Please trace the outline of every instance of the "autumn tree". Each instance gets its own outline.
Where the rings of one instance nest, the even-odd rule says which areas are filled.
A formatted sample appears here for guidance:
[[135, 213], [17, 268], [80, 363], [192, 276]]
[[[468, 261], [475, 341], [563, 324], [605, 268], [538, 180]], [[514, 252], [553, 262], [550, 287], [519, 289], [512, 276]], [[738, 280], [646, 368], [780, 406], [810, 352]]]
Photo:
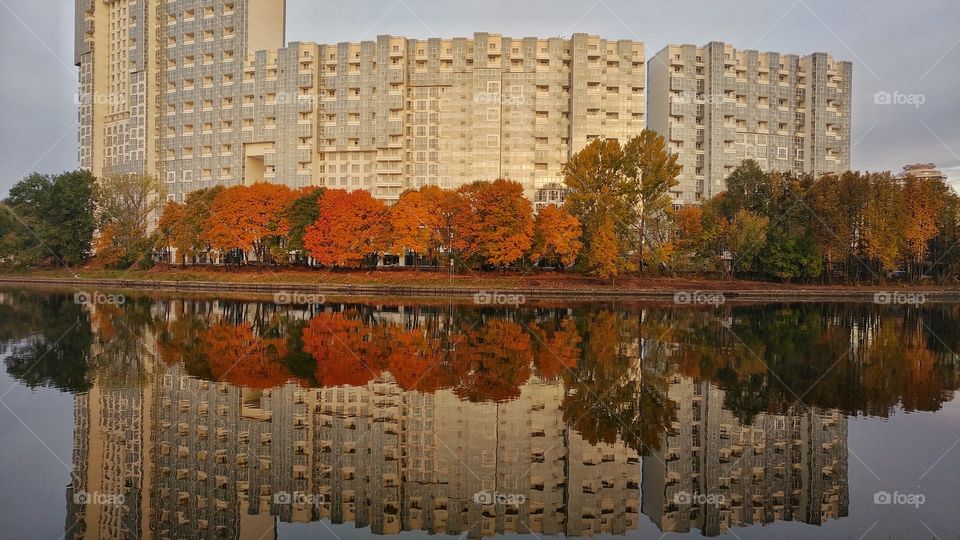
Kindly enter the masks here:
[[523, 187], [517, 182], [502, 179], [492, 182], [477, 182], [463, 186], [457, 191], [462, 197], [460, 208], [453, 218], [453, 246], [469, 264], [487, 264], [503, 267], [516, 263], [530, 251], [534, 229], [531, 203], [523, 194]]
[[153, 245], [150, 236], [152, 227], [164, 205], [165, 189], [162, 183], [154, 176], [137, 174], [119, 174], [99, 178], [97, 186], [97, 217], [100, 233], [96, 246], [98, 257], [107, 266], [128, 267], [138, 261], [142, 264], [148, 264]]
[[632, 270], [634, 266], [628, 256], [628, 249], [633, 243], [635, 237], [632, 225], [638, 222], [638, 191], [635, 184], [626, 175], [622, 148], [616, 139], [596, 139], [575, 155], [564, 166], [564, 181], [569, 190], [565, 200], [565, 208], [580, 221], [583, 230], [582, 241], [586, 248], [582, 254], [582, 266], [593, 274], [611, 277], [621, 272]]
[[580, 239], [582, 232], [579, 220], [562, 208], [551, 205], [542, 208], [538, 213], [535, 221], [531, 257], [535, 261], [546, 259], [559, 262], [563, 266], [570, 266], [574, 264], [583, 245]]
[[381, 253], [388, 248], [389, 222], [387, 215], [387, 208], [381, 201], [375, 200], [365, 189], [349, 192], [342, 190], [326, 190], [320, 199], [318, 219], [305, 229], [304, 244], [309, 254], [320, 264], [325, 266], [354, 268], [360, 266], [367, 257]]
[[729, 224], [724, 235], [727, 249], [733, 262], [730, 268], [731, 273], [742, 269], [751, 270], [753, 266], [753, 260], [767, 241], [767, 230], [770, 220], [766, 217], [742, 208], [736, 212], [733, 219]]
[[907, 225], [905, 231], [905, 249], [914, 270], [919, 270], [922, 266], [929, 253], [930, 243], [939, 231], [939, 220], [951, 190], [945, 183], [938, 179], [919, 179], [911, 175], [904, 180], [903, 190]]
[[245, 260], [247, 252], [253, 252], [258, 262], [262, 264], [268, 260], [268, 254], [275, 258], [283, 253], [285, 238], [289, 231], [290, 227], [285, 211], [295, 195], [287, 186], [265, 183], [258, 183], [248, 186], [236, 186], [224, 189], [213, 201], [202, 237], [214, 248], [224, 252], [237, 249], [242, 251]]
[[216, 198], [225, 188], [221, 186], [210, 187], [188, 193], [183, 204], [172, 207], [168, 204], [171, 209], [172, 215], [166, 215], [166, 208], [161, 220], [166, 222], [160, 226], [169, 228], [168, 237], [165, 241], [166, 246], [176, 249], [177, 258], [182, 264], [186, 264], [188, 258], [195, 264], [200, 256], [209, 253], [211, 247], [204, 237], [213, 202]]
[[871, 264], [869, 271], [872, 277], [878, 277], [882, 274], [897, 269], [904, 245], [903, 239], [907, 221], [906, 210], [902, 192], [896, 180], [888, 173], [870, 173], [869, 178], [869, 196], [865, 210], [861, 235], [862, 240], [860, 257]]
[[444, 203], [443, 191], [432, 185], [416, 191], [410, 190], [401, 194], [399, 201], [389, 211], [390, 230], [392, 234], [390, 239], [391, 251], [399, 255], [411, 252], [421, 255], [433, 256], [442, 244], [445, 226], [443, 202]]
[[635, 209], [635, 224], [638, 236], [637, 255], [642, 268], [644, 264], [644, 249], [646, 244], [651, 244], [656, 249], [669, 238], [669, 216], [673, 202], [669, 191], [678, 184], [677, 177], [682, 172], [682, 166], [677, 163], [679, 155], [668, 152], [664, 138], [653, 130], [644, 129], [640, 134], [626, 143], [623, 148], [624, 174], [632, 188], [630, 202], [639, 208]]
[[588, 246], [585, 262], [585, 268], [589, 274], [596, 276], [602, 279], [615, 278], [625, 265], [622, 246], [616, 232], [616, 227], [611, 218], [607, 217], [599, 226]]
[[674, 233], [671, 239], [671, 265], [682, 270], [695, 269], [700, 267], [700, 252], [702, 248], [703, 230], [703, 208], [699, 206], [685, 206], [673, 212], [671, 220], [674, 224]]
[[[156, 248], [169, 254], [177, 235], [178, 230], [184, 218], [185, 210], [185, 205], [174, 201], [168, 201], [163, 208], [157, 227], [157, 233]], [[175, 254], [182, 259], [183, 255], [179, 252]], [[170, 263], [176, 263], [176, 260], [171, 259]]]

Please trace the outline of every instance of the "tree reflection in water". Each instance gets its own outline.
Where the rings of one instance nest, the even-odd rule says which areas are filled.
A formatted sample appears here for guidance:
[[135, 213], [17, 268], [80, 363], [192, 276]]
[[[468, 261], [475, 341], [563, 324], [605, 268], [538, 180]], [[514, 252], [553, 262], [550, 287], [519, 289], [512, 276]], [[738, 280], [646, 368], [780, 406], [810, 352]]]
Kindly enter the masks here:
[[[90, 400], [124, 405], [97, 421], [119, 425], [109, 431], [118, 456], [148, 456], [181, 482], [177, 460], [199, 460], [195, 468], [226, 466], [253, 514], [266, 511], [285, 520], [354, 520], [360, 517], [323, 504], [299, 510], [269, 500], [277, 488], [321, 494], [335, 478], [352, 482], [364, 476], [362, 459], [391, 464], [400, 457], [385, 440], [400, 439], [412, 449], [431, 447], [475, 468], [509, 469], [531, 494], [563, 493], [564, 501], [551, 503], [548, 496], [516, 514], [502, 505], [493, 510], [472, 506], [469, 497], [489, 486], [466, 478], [451, 486], [439, 462], [409, 454], [402, 476], [377, 479], [389, 491], [407, 479], [431, 491], [431, 502], [412, 496], [363, 511], [383, 533], [398, 527], [437, 531], [466, 532], [489, 517], [495, 531], [583, 534], [565, 514], [577, 509], [579, 528], [590, 518], [621, 532], [636, 525], [639, 455], [644, 458], [644, 512], [661, 527], [705, 527], [704, 514], [686, 513], [668, 499], [681, 484], [671, 476], [679, 459], [722, 471], [753, 456], [736, 438], [753, 440], [753, 452], [794, 459], [784, 441], [802, 435], [829, 451], [816, 465], [824, 514], [797, 506], [782, 516], [769, 509], [783, 507], [785, 499], [753, 498], [754, 517], [732, 502], [726, 526], [776, 519], [796, 519], [810, 523], [846, 515], [846, 414], [888, 415], [898, 407], [908, 411], [937, 411], [959, 386], [960, 306], [897, 307], [854, 304], [729, 305], [713, 310], [669, 306], [476, 308], [472, 306], [336, 304], [289, 306], [235, 300], [130, 298], [122, 305], [78, 305], [69, 294], [6, 293], [0, 299], [1, 327], [7, 372], [28, 386], [49, 386], [77, 393], [78, 426], [90, 424]], [[159, 410], [151, 449], [138, 449], [137, 427], [151, 398]], [[794, 482], [771, 458], [749, 469], [772, 482]], [[291, 456], [276, 454], [273, 438], [290, 437]], [[79, 427], [75, 459], [92, 461]], [[616, 502], [594, 516], [587, 496]], [[135, 489], [140, 479], [113, 475], [123, 490]], [[433, 508], [449, 489], [465, 500]], [[707, 410], [698, 403], [707, 394], [723, 405]], [[720, 431], [699, 431], [710, 414]], [[293, 435], [311, 425], [314, 438], [298, 439]], [[503, 475], [496, 473], [492, 487], [504, 491]], [[720, 485], [741, 501], [751, 495]], [[185, 530], [209, 521], [184, 519]], [[461, 437], [437, 441], [441, 429]], [[277, 431], [268, 429], [273, 421], [292, 427]], [[168, 511], [158, 491], [159, 512]]]

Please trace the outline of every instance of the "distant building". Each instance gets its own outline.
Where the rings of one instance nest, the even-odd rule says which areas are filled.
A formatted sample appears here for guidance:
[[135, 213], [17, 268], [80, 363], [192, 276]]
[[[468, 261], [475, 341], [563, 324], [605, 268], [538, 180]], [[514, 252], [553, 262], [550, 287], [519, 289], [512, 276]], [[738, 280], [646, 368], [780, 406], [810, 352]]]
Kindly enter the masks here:
[[705, 45], [668, 45], [650, 59], [648, 69], [648, 126], [666, 139], [671, 152], [679, 155], [682, 170], [672, 194], [675, 205], [697, 204], [725, 191], [725, 178], [745, 159], [754, 159], [762, 169], [818, 174], [843, 172], [850, 168], [850, 147], [852, 64], [819, 52], [804, 56], [749, 50], [738, 50], [726, 43], [712, 42]]
[[919, 163], [917, 164], [905, 165], [902, 172], [898, 174], [898, 178], [903, 179], [910, 176], [920, 180], [940, 180], [946, 182], [947, 178], [939, 169], [937, 169], [934, 163]]

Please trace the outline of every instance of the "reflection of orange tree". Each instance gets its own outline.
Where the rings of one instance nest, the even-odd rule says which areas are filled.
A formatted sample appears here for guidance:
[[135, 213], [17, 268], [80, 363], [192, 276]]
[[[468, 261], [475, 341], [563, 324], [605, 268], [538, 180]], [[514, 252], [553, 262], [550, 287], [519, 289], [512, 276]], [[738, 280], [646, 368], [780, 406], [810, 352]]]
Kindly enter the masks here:
[[580, 357], [580, 348], [581, 338], [573, 319], [568, 318], [560, 321], [548, 321], [531, 327], [531, 331], [536, 335], [534, 361], [537, 373], [541, 377], [548, 380], [554, 380], [561, 376], [565, 370], [575, 368]]
[[294, 378], [281, 361], [287, 354], [285, 338], [264, 339], [255, 335], [251, 325], [234, 325], [218, 323], [205, 332], [202, 339], [204, 349], [209, 362], [211, 375], [218, 380], [222, 380], [235, 384], [253, 388], [268, 388], [281, 386]]
[[453, 372], [445, 358], [438, 340], [428, 337], [426, 333], [420, 330], [394, 331], [389, 337], [390, 351], [387, 360], [390, 371], [401, 388], [408, 391], [434, 392], [440, 389], [452, 387], [455, 382]]
[[617, 312], [604, 310], [586, 315], [580, 322], [584, 345], [582, 358], [578, 365], [564, 374], [567, 391], [561, 406], [564, 421], [592, 444], [602, 443], [613, 444], [619, 439], [640, 453], [649, 448], [659, 448], [661, 437], [667, 426], [675, 417], [675, 404], [666, 397], [666, 383], [658, 374], [651, 371], [637, 371], [640, 366], [636, 318]]
[[458, 397], [472, 401], [504, 401], [516, 398], [520, 395], [520, 387], [527, 382], [531, 373], [532, 348], [531, 337], [520, 324], [501, 319], [488, 319], [483, 324], [471, 328], [463, 334], [463, 338], [454, 351], [451, 364], [460, 378], [453, 390]]
[[321, 386], [364, 385], [380, 374], [384, 368], [385, 350], [383, 340], [377, 339], [373, 327], [364, 324], [355, 312], [351, 314], [324, 312], [312, 318], [303, 332], [303, 349], [313, 356], [316, 362], [316, 378]]

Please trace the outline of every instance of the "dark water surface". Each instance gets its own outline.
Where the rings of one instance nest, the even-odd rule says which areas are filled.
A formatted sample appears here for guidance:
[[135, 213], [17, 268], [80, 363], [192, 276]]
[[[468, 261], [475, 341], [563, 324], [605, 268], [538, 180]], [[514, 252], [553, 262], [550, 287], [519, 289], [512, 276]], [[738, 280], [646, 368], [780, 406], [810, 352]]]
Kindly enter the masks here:
[[295, 296], [280, 297], [313, 304], [282, 304], [206, 296], [81, 294], [0, 288], [0, 538], [367, 538], [376, 536], [480, 538], [486, 536], [536, 539], [579, 536], [781, 538], [960, 538], [960, 305], [890, 306], [810, 303], [697, 307], [644, 304], [483, 306], [384, 299], [362, 304]]

